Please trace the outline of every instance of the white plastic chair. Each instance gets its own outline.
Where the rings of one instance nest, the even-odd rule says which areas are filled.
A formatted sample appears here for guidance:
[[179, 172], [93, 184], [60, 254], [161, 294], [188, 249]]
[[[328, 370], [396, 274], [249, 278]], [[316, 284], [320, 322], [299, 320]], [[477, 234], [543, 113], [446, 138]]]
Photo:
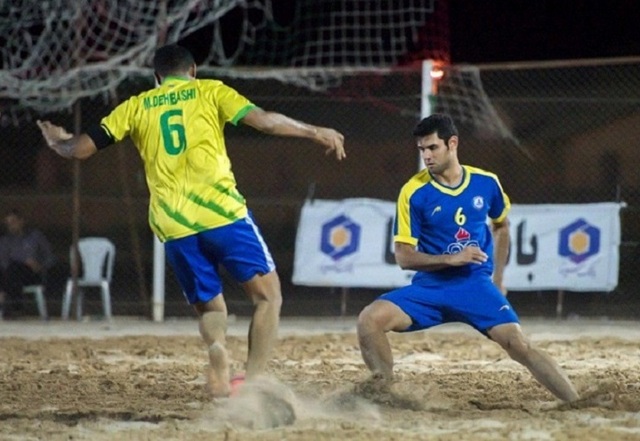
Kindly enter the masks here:
[[[82, 320], [82, 302], [85, 288], [100, 288], [101, 292], [104, 314], [105, 319], [110, 320], [112, 316], [111, 311], [110, 285], [112, 276], [115, 257], [115, 246], [109, 239], [102, 237], [87, 237], [79, 239], [78, 244], [78, 251], [82, 265], [82, 276], [78, 278], [77, 283], [76, 316], [77, 320]], [[62, 319], [67, 320], [69, 316], [69, 312], [73, 293], [73, 281], [70, 277], [67, 282], [62, 307]], [[73, 247], [71, 249], [71, 259], [74, 259]]]
[[22, 290], [24, 294], [34, 294], [40, 316], [42, 320], [48, 320], [48, 315], [45, 297], [44, 292], [45, 289], [44, 284], [34, 284], [30, 285], [24, 286]]

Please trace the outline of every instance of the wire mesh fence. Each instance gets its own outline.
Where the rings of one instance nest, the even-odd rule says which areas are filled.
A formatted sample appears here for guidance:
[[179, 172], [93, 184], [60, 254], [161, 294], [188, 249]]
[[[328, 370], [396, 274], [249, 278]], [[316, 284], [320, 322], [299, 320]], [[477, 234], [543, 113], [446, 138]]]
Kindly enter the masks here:
[[[565, 293], [564, 315], [634, 318], [640, 316], [640, 299], [636, 292], [640, 277], [634, 269], [640, 259], [640, 152], [636, 145], [640, 135], [640, 60], [602, 60], [591, 63], [484, 66], [448, 66], [432, 100], [433, 110], [451, 113], [460, 128], [460, 161], [496, 172], [513, 203], [527, 204], [623, 201], [619, 285], [612, 293]], [[318, 315], [355, 314], [383, 290], [367, 289], [314, 288], [292, 285], [295, 234], [300, 210], [306, 198], [338, 199], [362, 196], [394, 201], [402, 185], [418, 168], [418, 155], [411, 132], [421, 115], [422, 71], [419, 67], [345, 74], [333, 87], [318, 92], [273, 79], [228, 76], [220, 78], [261, 106], [311, 123], [334, 127], [345, 134], [348, 159], [341, 164], [324, 157], [322, 149], [304, 141], [270, 137], [243, 127], [226, 127], [227, 146], [239, 187], [253, 212], [278, 265], [284, 296], [283, 315]], [[147, 190], [142, 165], [133, 145], [126, 141], [112, 146], [79, 165], [58, 157], [44, 146], [34, 121], [22, 120], [17, 124], [4, 124], [0, 156], [0, 205], [4, 212], [15, 207], [24, 214], [29, 224], [42, 230], [50, 240], [59, 259], [47, 278], [47, 298], [51, 316], [59, 315], [65, 283], [69, 274], [69, 247], [71, 243], [75, 193], [80, 207], [80, 236], [106, 236], [116, 244], [117, 254], [112, 284], [113, 315], [149, 316], [153, 260], [153, 237], [147, 225]], [[108, 98], [83, 99], [71, 110], [40, 116], [73, 130], [87, 129], [122, 99], [153, 86], [150, 78], [133, 76]], [[521, 315], [555, 315], [556, 292], [516, 292], [509, 297]], [[166, 287], [166, 316], [192, 315], [168, 267]], [[231, 314], [248, 315], [252, 309], [249, 301], [231, 279], [223, 273]], [[100, 316], [102, 309], [98, 294], [85, 297], [84, 314]], [[35, 304], [28, 310], [37, 315]]]

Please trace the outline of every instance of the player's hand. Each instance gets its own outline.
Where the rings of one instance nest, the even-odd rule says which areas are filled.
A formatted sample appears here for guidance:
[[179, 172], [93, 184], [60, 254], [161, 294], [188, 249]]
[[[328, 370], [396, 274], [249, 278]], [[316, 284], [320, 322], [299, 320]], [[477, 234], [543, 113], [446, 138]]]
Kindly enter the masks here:
[[43, 136], [50, 147], [53, 146], [60, 141], [67, 140], [73, 137], [73, 135], [69, 133], [62, 127], [55, 125], [48, 121], [43, 121], [37, 120], [37, 124], [41, 131]]
[[450, 255], [450, 259], [449, 264], [453, 266], [462, 266], [468, 264], [480, 264], [485, 263], [488, 259], [488, 255], [477, 246], [466, 246], [461, 252], [454, 254]]
[[335, 154], [336, 159], [340, 161], [346, 157], [346, 153], [344, 147], [344, 136], [336, 130], [328, 128], [319, 127], [317, 130], [316, 139], [327, 148], [324, 154], [328, 155], [332, 153]]

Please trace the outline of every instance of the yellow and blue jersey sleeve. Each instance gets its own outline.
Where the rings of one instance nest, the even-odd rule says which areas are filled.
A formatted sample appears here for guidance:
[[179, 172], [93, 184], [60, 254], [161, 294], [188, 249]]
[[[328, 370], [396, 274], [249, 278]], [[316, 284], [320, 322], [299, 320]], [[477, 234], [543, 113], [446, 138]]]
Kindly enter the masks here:
[[406, 243], [413, 246], [417, 245], [420, 234], [419, 227], [415, 221], [415, 211], [412, 215], [411, 197], [417, 190], [425, 185], [431, 179], [429, 174], [425, 169], [411, 178], [402, 188], [396, 204], [396, 214], [394, 226], [394, 241], [399, 242]]

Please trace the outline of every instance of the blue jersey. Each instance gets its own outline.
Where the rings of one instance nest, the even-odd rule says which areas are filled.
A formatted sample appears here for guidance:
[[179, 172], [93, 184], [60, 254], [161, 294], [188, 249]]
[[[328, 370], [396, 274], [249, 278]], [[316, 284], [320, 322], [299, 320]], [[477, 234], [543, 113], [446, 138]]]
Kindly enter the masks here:
[[394, 226], [394, 241], [409, 244], [416, 247], [418, 251], [432, 255], [453, 254], [457, 253], [467, 246], [476, 246], [483, 250], [489, 257], [484, 264], [471, 264], [429, 272], [418, 271], [413, 278], [413, 283], [426, 286], [445, 282], [457, 278], [464, 278], [477, 273], [491, 276], [493, 269], [493, 241], [488, 222], [489, 218], [499, 222], [505, 219], [510, 209], [510, 200], [503, 190], [496, 175], [475, 167], [463, 166], [463, 175], [461, 183], [455, 188], [445, 186], [436, 181], [426, 169], [413, 176], [403, 187], [398, 198], [396, 216]]

